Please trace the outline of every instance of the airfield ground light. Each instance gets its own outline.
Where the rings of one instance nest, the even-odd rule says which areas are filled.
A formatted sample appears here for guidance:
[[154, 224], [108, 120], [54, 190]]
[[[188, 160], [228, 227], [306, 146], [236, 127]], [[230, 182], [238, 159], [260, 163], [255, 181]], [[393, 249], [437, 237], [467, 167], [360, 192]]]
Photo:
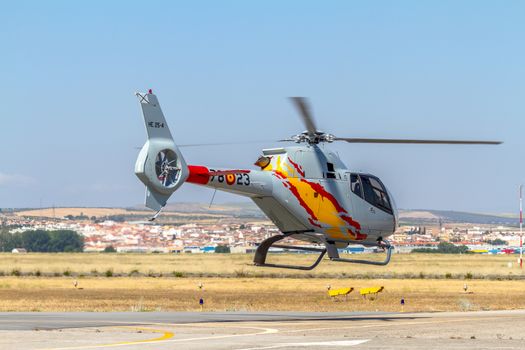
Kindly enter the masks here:
[[204, 286], [202, 282], [199, 282], [198, 286], [199, 290], [199, 302], [200, 310], [202, 313], [204, 305], [203, 292], [203, 286]]

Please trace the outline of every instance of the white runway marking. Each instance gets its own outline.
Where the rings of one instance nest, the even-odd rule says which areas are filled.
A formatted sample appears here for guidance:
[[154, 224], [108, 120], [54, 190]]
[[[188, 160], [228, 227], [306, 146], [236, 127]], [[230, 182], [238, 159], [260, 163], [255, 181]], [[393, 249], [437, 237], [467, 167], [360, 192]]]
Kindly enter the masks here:
[[[187, 338], [163, 340], [164, 339], [152, 340], [142, 340], [130, 342], [123, 342], [107, 344], [98, 344], [67, 347], [46, 348], [41, 350], [64, 350], [87, 349], [91, 349], [115, 347], [124, 347], [133, 345], [135, 346], [139, 345], [156, 344], [198, 341], [207, 340], [225, 339], [228, 338], [245, 337], [269, 334], [279, 333], [278, 329], [258, 327], [242, 326], [227, 327], [229, 328], [246, 329], [251, 329], [260, 330], [260, 332], [243, 334], [232, 334], [213, 336]], [[200, 325], [191, 325], [195, 327]], [[174, 333], [166, 332], [172, 335]]]
[[354, 346], [362, 344], [369, 341], [369, 339], [365, 339], [363, 340], [356, 340], [336, 341], [314, 342], [285, 343], [281, 343], [273, 345], [261, 347], [249, 348], [237, 349], [240, 350], [254, 350], [275, 349], [289, 347], [343, 347]]

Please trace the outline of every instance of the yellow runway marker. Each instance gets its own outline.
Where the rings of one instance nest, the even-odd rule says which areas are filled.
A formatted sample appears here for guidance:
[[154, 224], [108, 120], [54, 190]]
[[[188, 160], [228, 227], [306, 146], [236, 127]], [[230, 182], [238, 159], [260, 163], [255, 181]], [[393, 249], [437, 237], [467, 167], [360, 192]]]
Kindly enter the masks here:
[[130, 329], [150, 332], [155, 333], [162, 333], [163, 335], [159, 337], [141, 340], [122, 342], [112, 343], [108, 344], [76, 346], [70, 347], [64, 347], [45, 349], [46, 350], [65, 350], [82, 349], [101, 348], [114, 347], [134, 345], [140, 344], [153, 343], [161, 341], [164, 341], [173, 337], [174, 333], [168, 331], [146, 328], [129, 327], [123, 326], [117, 328], [126, 328]]

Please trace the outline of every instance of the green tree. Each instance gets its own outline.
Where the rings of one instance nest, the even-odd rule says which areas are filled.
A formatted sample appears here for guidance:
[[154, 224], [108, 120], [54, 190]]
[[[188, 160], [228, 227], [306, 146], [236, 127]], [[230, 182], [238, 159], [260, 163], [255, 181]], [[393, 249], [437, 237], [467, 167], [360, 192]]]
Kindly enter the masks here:
[[105, 253], [115, 253], [116, 251], [116, 249], [111, 245], [107, 246], [106, 246], [103, 251]]
[[225, 245], [217, 245], [215, 249], [215, 253], [230, 253], [230, 247]]
[[49, 251], [49, 246], [50, 236], [48, 231], [40, 230], [33, 230], [31, 231], [25, 231], [21, 233], [21, 246], [31, 252], [45, 252]]
[[82, 236], [75, 231], [67, 230], [60, 230], [56, 231], [49, 231], [50, 239], [48, 247], [48, 251], [53, 252], [82, 252], [84, 247], [84, 241]]
[[453, 254], [463, 254], [468, 252], [468, 247], [464, 245], [457, 246], [451, 243], [447, 242], [440, 242], [438, 245], [437, 249], [427, 248], [421, 248], [413, 249], [412, 252], [417, 253], [432, 253]]
[[17, 247], [21, 247], [21, 244], [19, 235], [11, 234], [8, 230], [4, 229], [0, 231], [0, 251], [5, 252], [11, 252], [12, 250], [13, 249]]
[[21, 247], [33, 252], [82, 252], [84, 245], [83, 237], [75, 231], [67, 230], [48, 231], [40, 230], [30, 230], [14, 234], [10, 237], [4, 234], [0, 235], [0, 250], [5, 251], [9, 251], [16, 247]]
[[500, 239], [496, 239], [492, 240], [488, 240], [487, 243], [494, 245], [508, 245], [508, 242], [504, 240]]
[[469, 250], [467, 246], [463, 245], [457, 246], [451, 243], [447, 242], [440, 242], [438, 245], [438, 251], [439, 253], [452, 254], [460, 254], [465, 253]]

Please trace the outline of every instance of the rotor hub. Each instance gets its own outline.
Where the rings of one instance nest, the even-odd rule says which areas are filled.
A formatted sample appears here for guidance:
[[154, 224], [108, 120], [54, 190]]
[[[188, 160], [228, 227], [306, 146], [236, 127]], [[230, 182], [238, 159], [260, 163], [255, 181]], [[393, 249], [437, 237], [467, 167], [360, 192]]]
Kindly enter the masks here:
[[320, 131], [316, 131], [315, 133], [310, 133], [307, 131], [305, 131], [300, 134], [295, 135], [291, 137], [291, 140], [297, 143], [299, 143], [318, 144], [322, 142], [326, 142], [330, 143], [334, 141], [335, 140], [335, 136], [331, 134]]

